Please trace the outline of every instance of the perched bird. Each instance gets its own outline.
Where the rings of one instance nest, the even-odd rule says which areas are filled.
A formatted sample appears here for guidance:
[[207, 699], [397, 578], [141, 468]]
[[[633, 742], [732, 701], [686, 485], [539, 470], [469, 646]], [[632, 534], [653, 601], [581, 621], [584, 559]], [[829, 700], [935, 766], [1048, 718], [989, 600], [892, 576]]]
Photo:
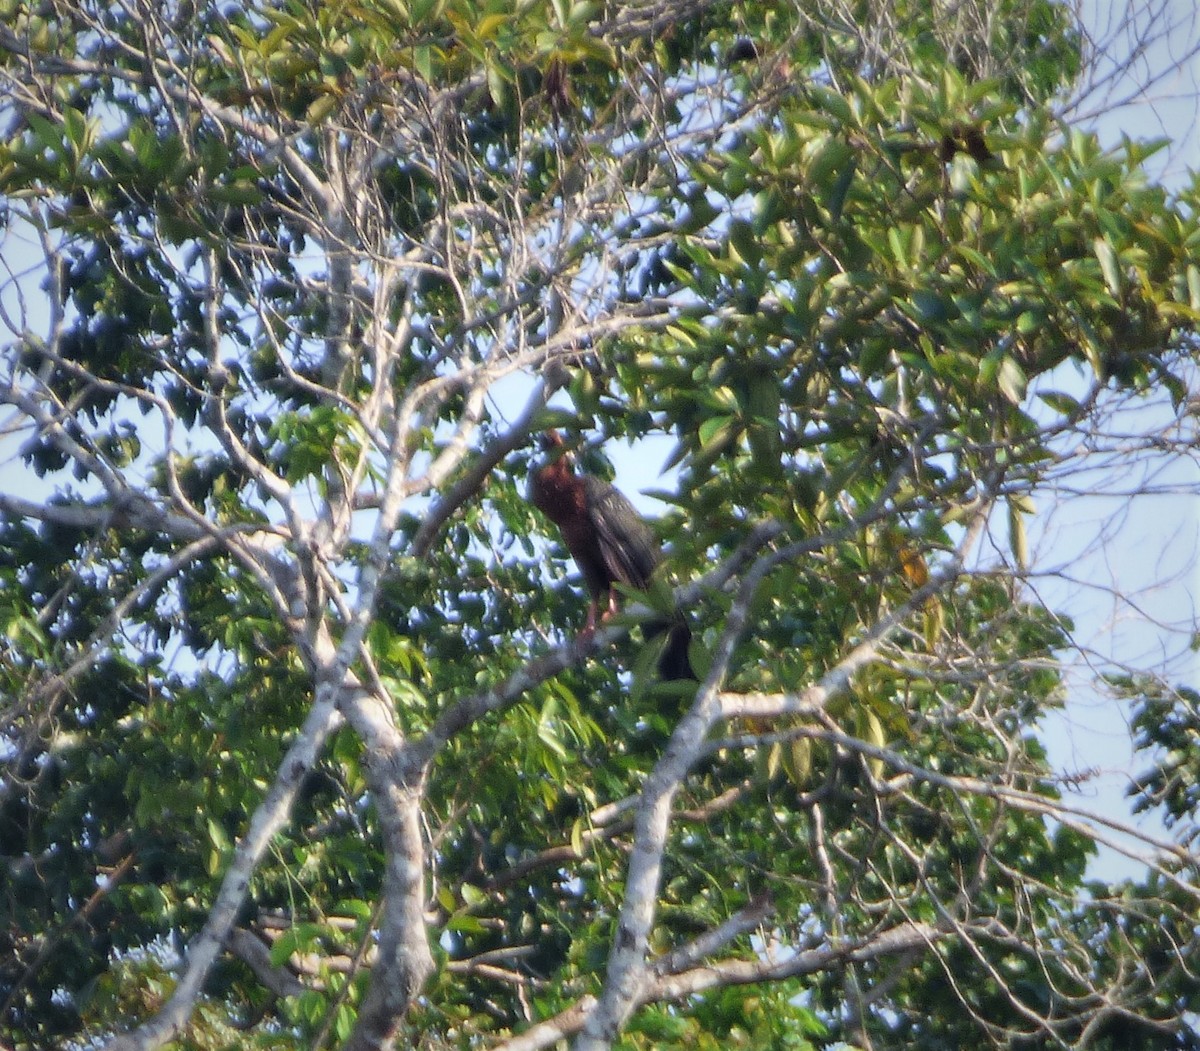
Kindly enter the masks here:
[[[542, 436], [542, 447], [548, 454], [547, 461], [530, 475], [529, 500], [558, 526], [564, 543], [578, 565], [591, 595], [584, 632], [594, 632], [601, 603], [607, 604], [601, 619], [617, 611], [617, 597], [612, 585], [618, 582], [644, 591], [661, 559], [661, 548], [653, 532], [626, 497], [606, 481], [594, 476], [576, 474], [562, 438], [555, 430]], [[687, 622], [680, 617], [645, 625], [647, 638], [667, 631], [667, 639], [659, 660], [659, 674], [665, 681], [696, 678], [687, 656], [691, 635]]]

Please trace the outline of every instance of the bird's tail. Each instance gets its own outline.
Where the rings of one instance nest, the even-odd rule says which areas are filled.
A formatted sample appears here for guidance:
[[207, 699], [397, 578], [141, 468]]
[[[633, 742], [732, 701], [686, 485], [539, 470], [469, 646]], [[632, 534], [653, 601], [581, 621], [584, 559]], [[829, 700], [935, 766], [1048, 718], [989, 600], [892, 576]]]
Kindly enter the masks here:
[[668, 621], [664, 620], [643, 626], [647, 638], [654, 638], [666, 632], [666, 638], [658, 662], [658, 670], [661, 681], [695, 680], [697, 677], [690, 662], [689, 651], [691, 640], [691, 630], [686, 621], [679, 617]]

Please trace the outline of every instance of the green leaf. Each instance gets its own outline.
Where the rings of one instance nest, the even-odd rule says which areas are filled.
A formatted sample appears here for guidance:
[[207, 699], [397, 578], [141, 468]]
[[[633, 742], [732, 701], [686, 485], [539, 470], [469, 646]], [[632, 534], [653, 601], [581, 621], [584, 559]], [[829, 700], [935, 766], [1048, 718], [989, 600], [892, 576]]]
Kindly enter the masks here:
[[485, 72], [490, 96], [495, 105], [502, 108], [507, 104], [509, 93], [509, 72], [498, 60], [490, 59], [485, 64]]
[[350, 1037], [357, 1019], [357, 1013], [349, 1004], [341, 1003], [336, 1007], [334, 1025], [334, 1033], [340, 1043], [344, 1044]]
[[1020, 364], [1009, 354], [1004, 354], [1000, 359], [996, 379], [997, 387], [1012, 404], [1019, 404], [1023, 401], [1027, 389], [1028, 379]]
[[810, 84], [807, 89], [808, 93], [813, 99], [821, 111], [834, 117], [843, 123], [853, 123], [853, 114], [849, 101], [841, 94], [817, 84]]
[[1120, 272], [1116, 253], [1107, 237], [1096, 237], [1093, 243], [1096, 256], [1100, 264], [1105, 283], [1113, 296], [1119, 296], [1121, 288]]
[[325, 931], [321, 925], [313, 923], [296, 923], [287, 929], [272, 945], [270, 951], [270, 959], [273, 966], [283, 968], [294, 953], [306, 954], [315, 950]]
[[[939, 640], [945, 628], [945, 608], [935, 595], [929, 599], [924, 605], [922, 617], [923, 637], [929, 651], [936, 652]], [[883, 776], [877, 772], [876, 777]]]
[[762, 257], [762, 249], [761, 244], [750, 223], [743, 220], [735, 220], [730, 227], [729, 240], [731, 246], [741, 261], [751, 266], [756, 266]]
[[841, 219], [850, 188], [853, 184], [857, 173], [857, 160], [852, 154], [839, 170], [833, 183], [825, 197], [825, 204], [829, 211], [832, 220], [835, 224]]
[[854, 155], [849, 145], [841, 137], [829, 136], [816, 151], [809, 163], [807, 175], [815, 190], [828, 202], [835, 194], [839, 182], [847, 171], [852, 171], [854, 167]]
[[814, 743], [810, 737], [798, 737], [790, 741], [773, 746], [773, 751], [777, 750], [783, 770], [789, 781], [799, 789], [804, 790], [808, 788], [812, 776]]
[[76, 155], [81, 155], [88, 150], [92, 142], [91, 128], [83, 113], [72, 107], [67, 107], [62, 110], [63, 118], [63, 128], [66, 139], [75, 149]]
[[1016, 328], [1017, 332], [1022, 335], [1029, 335], [1037, 332], [1045, 325], [1045, 319], [1040, 313], [1030, 310], [1025, 310], [1017, 317]]
[[428, 45], [421, 45], [413, 48], [413, 66], [417, 73], [427, 82], [431, 82], [434, 78], [434, 65], [433, 61], [435, 49]]
[[[419, 26], [440, 18], [446, 5], [447, 0], [413, 0], [411, 7], [411, 18], [414, 26]], [[400, 4], [401, 0], [388, 0], [386, 2]]]
[[308, 106], [306, 113], [306, 120], [311, 125], [316, 125], [321, 123], [337, 109], [340, 103], [339, 95], [329, 92], [320, 95]]
[[561, 758], [566, 758], [567, 750], [562, 738], [558, 716], [558, 700], [552, 697], [543, 703], [537, 726], [538, 739]]
[[915, 309], [917, 319], [924, 324], [935, 324], [945, 321], [948, 316], [947, 306], [943, 298], [938, 294], [930, 290], [917, 290], [912, 294], [911, 301]]
[[1018, 568], [1023, 570], [1029, 567], [1029, 557], [1028, 540], [1024, 517], [1025, 513], [1019, 501], [1015, 498], [1010, 498], [1008, 502], [1008, 510], [1010, 541], [1010, 548]]
[[495, 37], [501, 26], [508, 22], [511, 16], [503, 13], [495, 13], [484, 16], [474, 28], [475, 36], [482, 41], [486, 41]]
[[260, 204], [263, 199], [263, 193], [255, 184], [246, 182], [236, 182], [227, 184], [215, 184], [208, 189], [208, 196], [215, 202], [239, 206], [252, 206]]
[[[863, 714], [863, 741], [877, 748], [886, 748], [887, 740], [886, 735], [882, 722], [872, 709], [866, 708]], [[866, 757], [866, 764], [873, 778], [878, 779], [882, 777], [886, 768], [883, 759], [876, 757]]]
[[715, 445], [723, 445], [736, 425], [736, 417], [729, 415], [721, 415], [708, 418], [701, 423], [698, 432], [698, 437], [701, 448], [706, 450]]

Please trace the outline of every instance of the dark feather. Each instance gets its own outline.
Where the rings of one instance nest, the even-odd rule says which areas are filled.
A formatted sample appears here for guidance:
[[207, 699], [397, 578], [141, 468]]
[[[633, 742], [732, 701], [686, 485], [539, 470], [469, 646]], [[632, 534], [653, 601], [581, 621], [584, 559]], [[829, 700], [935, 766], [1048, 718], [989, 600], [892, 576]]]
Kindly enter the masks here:
[[592, 476], [584, 476], [581, 480], [584, 486], [587, 513], [610, 580], [645, 590], [661, 556], [656, 536], [627, 498], [607, 482]]

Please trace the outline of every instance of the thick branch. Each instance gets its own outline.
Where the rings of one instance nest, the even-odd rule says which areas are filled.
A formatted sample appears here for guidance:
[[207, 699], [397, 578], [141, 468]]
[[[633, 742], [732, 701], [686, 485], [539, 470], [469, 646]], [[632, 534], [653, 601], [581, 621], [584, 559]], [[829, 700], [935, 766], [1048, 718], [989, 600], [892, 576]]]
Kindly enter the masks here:
[[132, 1032], [116, 1037], [104, 1045], [106, 1051], [152, 1051], [179, 1033], [189, 1018], [204, 981], [234, 925], [239, 910], [249, 888], [251, 876], [274, 835], [286, 822], [304, 779], [313, 767], [326, 738], [339, 722], [337, 707], [339, 690], [328, 686], [320, 691], [296, 739], [288, 750], [275, 781], [252, 817], [248, 830], [236, 849], [203, 929], [188, 947], [186, 963], [171, 998], [154, 1017]]
[[285, 968], [276, 966], [271, 962], [270, 949], [261, 939], [245, 928], [236, 928], [230, 932], [226, 945], [227, 950], [247, 965], [255, 974], [265, 987], [275, 995], [280, 997], [301, 995], [307, 988], [295, 975]]
[[387, 698], [361, 692], [349, 695], [344, 706], [349, 723], [364, 741], [370, 790], [377, 809], [386, 858], [376, 954], [368, 992], [360, 1008], [355, 1029], [345, 1046], [347, 1051], [371, 1051], [388, 1045], [405, 1014], [433, 971], [434, 963], [425, 927], [424, 850], [421, 809], [424, 787], [424, 771], [407, 760], [405, 743]]
[[[829, 942], [817, 947], [801, 950], [783, 959], [725, 959], [669, 973], [655, 964], [630, 1011], [649, 1003], [679, 999], [715, 988], [764, 982], [823, 972], [841, 966], [878, 960], [884, 957], [928, 949], [946, 935], [938, 926], [916, 922], [907, 922], [863, 938], [836, 943]], [[539, 1051], [582, 1031], [598, 1011], [599, 1001], [586, 995], [565, 1011], [532, 1027], [520, 1035], [494, 1046], [493, 1051]]]
[[436, 501], [425, 518], [412, 541], [411, 552], [418, 559], [426, 557], [434, 541], [445, 523], [464, 503], [475, 495], [493, 469], [502, 459], [527, 441], [534, 420], [558, 385], [547, 382], [541, 385], [529, 401], [521, 415], [509, 430], [490, 444], [471, 464], [465, 474]]

